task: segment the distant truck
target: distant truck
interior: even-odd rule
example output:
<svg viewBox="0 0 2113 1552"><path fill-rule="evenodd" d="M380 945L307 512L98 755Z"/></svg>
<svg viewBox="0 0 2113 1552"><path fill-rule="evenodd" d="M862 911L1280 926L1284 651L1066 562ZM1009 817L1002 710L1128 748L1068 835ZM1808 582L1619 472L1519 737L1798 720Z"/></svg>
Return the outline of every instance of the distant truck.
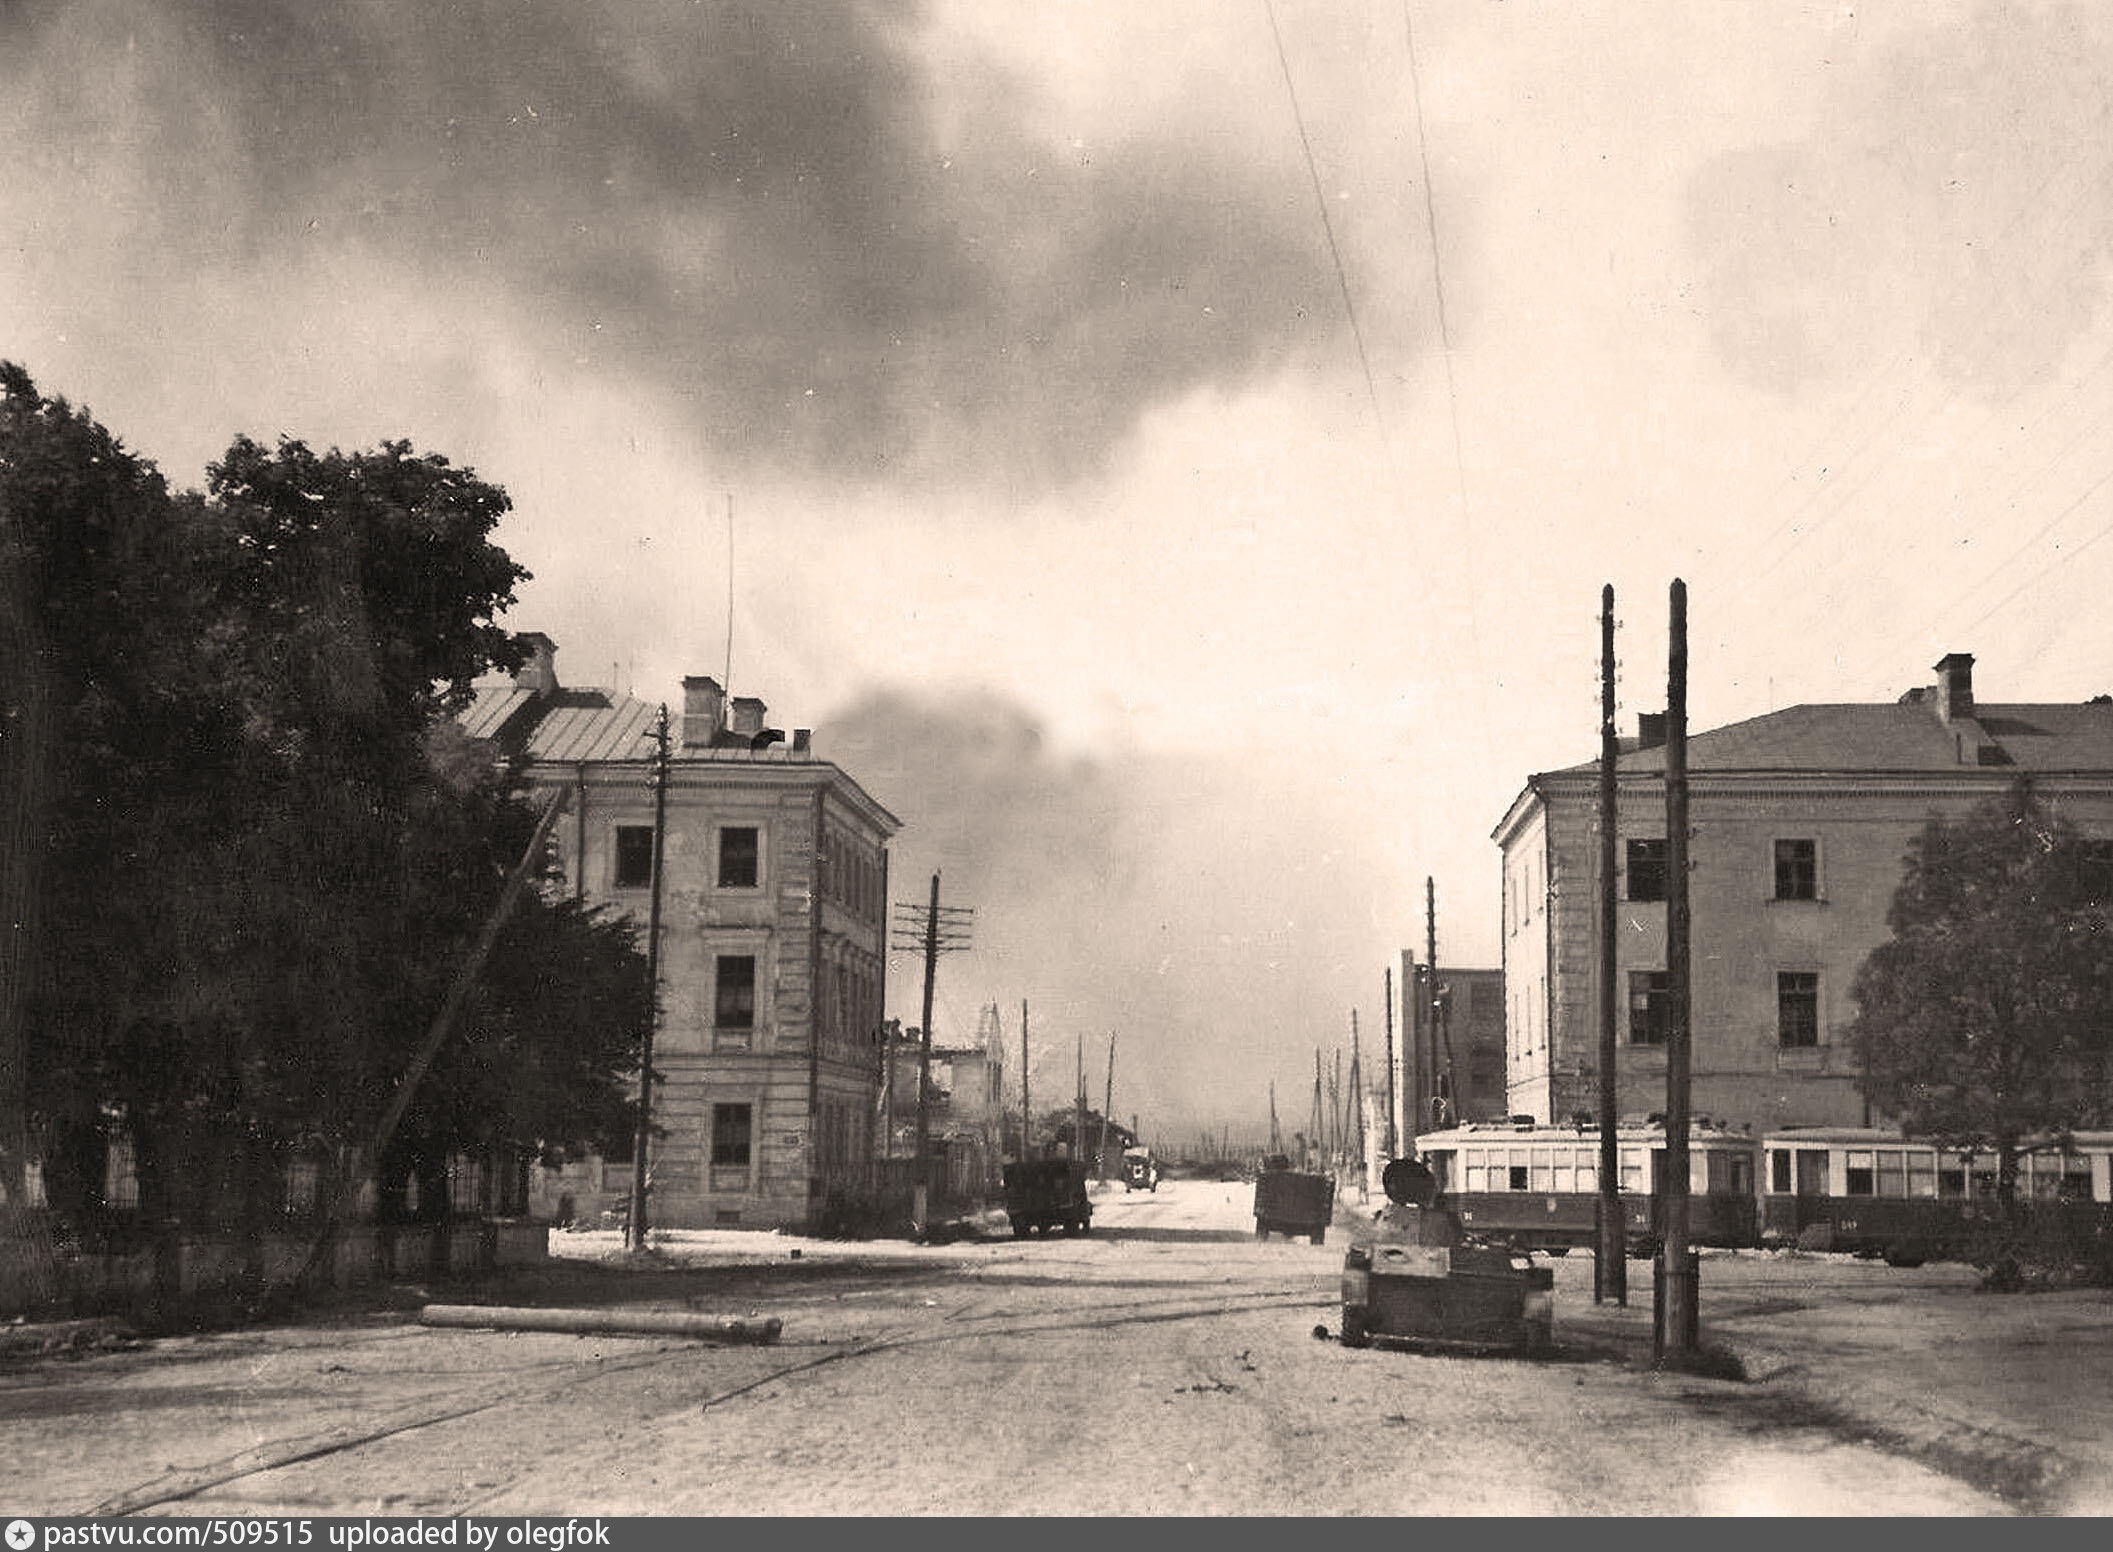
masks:
<svg viewBox="0 0 2113 1552"><path fill-rule="evenodd" d="M1291 1170L1287 1156L1271 1155L1255 1179L1254 1211L1256 1239L1265 1239L1273 1232L1289 1236L1306 1235L1314 1246L1322 1244L1333 1216L1336 1192L1335 1181L1331 1176Z"/></svg>
<svg viewBox="0 0 2113 1552"><path fill-rule="evenodd" d="M1125 1150L1121 1159L1126 1192L1143 1189L1156 1192L1159 1176L1159 1169L1149 1150L1143 1147L1133 1147Z"/></svg>
<svg viewBox="0 0 2113 1552"><path fill-rule="evenodd" d="M1082 1163L1060 1158L1025 1160L1005 1165L1003 1174L1007 1215L1013 1235L1017 1238L1061 1228L1066 1234L1090 1234L1092 1207L1087 1187L1087 1167Z"/></svg>

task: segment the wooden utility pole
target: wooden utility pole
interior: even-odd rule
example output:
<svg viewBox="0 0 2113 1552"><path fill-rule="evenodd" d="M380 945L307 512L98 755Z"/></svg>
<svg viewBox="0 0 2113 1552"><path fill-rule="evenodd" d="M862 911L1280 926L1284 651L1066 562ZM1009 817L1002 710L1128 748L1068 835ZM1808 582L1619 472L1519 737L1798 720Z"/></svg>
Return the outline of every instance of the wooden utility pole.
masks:
<svg viewBox="0 0 2113 1552"><path fill-rule="evenodd" d="M657 1026L666 798L670 772L669 717L665 702L659 708L653 736L655 745L651 779L654 791L654 814L647 952L649 985L652 989L652 1009L643 1043L632 1183L626 1229L627 1248L642 1252L647 1246L649 1180L654 1038Z"/></svg>
<svg viewBox="0 0 2113 1552"><path fill-rule="evenodd" d="M1099 1180L1105 1183L1108 1174L1106 1144L1108 1131L1112 1118L1112 1097L1115 1066L1116 1032L1110 1033L1105 1096L1099 1131L1100 1142L1097 1161L1097 1172Z"/></svg>
<svg viewBox="0 0 2113 1552"><path fill-rule="evenodd" d="M1599 1072L1598 1097L1599 1147L1599 1210L1594 1289L1595 1302L1627 1303L1625 1228L1619 1185L1617 1071L1619 998L1616 881L1618 815L1616 693L1612 584L1603 587L1601 627L1601 740L1599 786L1599 875L1597 901L1599 968Z"/></svg>
<svg viewBox="0 0 2113 1552"><path fill-rule="evenodd" d="M1429 1017L1428 1030L1432 1079L1431 1092L1435 1100L1441 1100L1443 1105L1443 1125L1457 1124L1454 1099L1454 1078L1448 1029L1443 1031L1447 1051L1442 1076L1439 1067L1438 1046L1442 1025L1441 993L1435 957L1436 942L1435 879L1426 876L1426 916L1427 938L1426 988Z"/></svg>
<svg viewBox="0 0 2113 1552"><path fill-rule="evenodd" d="M1325 1155L1325 1140L1322 1136L1325 1126L1323 1091L1322 1061L1320 1049L1315 1048L1315 1076L1312 1109L1307 1136L1307 1154L1318 1149ZM1302 1169L1310 1167L1310 1159L1302 1158Z"/></svg>
<svg viewBox="0 0 2113 1552"><path fill-rule="evenodd" d="M1074 1114L1069 1156L1073 1162L1083 1162L1084 1154L1083 1133L1086 1109L1086 1083L1083 1064L1083 1038L1081 1034L1076 1037L1076 1060Z"/></svg>
<svg viewBox="0 0 2113 1552"><path fill-rule="evenodd" d="M920 949L925 957L915 1139L916 1146L912 1219L914 1232L922 1236L926 1225L930 1193L930 1072L933 1040L932 1027L938 954L968 948L969 908L943 908L940 903L940 873L935 871L931 878L929 902L920 925L914 916L916 906L898 902L892 947L899 949Z"/></svg>
<svg viewBox="0 0 2113 1552"><path fill-rule="evenodd" d="M924 970L920 1043L918 1098L915 1139L916 1155L916 1178L913 1227L920 1234L926 1226L930 1186L929 1143L930 1073L938 936L940 875L936 870L931 878L929 907L924 943Z"/></svg>
<svg viewBox="0 0 2113 1552"><path fill-rule="evenodd" d="M1698 1286L1689 1248L1690 1195L1689 1142L1691 1083L1691 930L1686 742L1687 646L1686 589L1681 579L1671 583L1667 734L1665 758L1667 901L1666 1179L1664 1183L1660 1294L1654 1305L1654 1349L1660 1358L1692 1356L1698 1346Z"/></svg>
<svg viewBox="0 0 2113 1552"><path fill-rule="evenodd" d="M1397 1119L1398 1082L1395 1060L1392 975L1390 965L1385 968L1384 977L1386 1110L1385 1119L1385 1138L1386 1158L1391 1162L1397 1155L1398 1142Z"/></svg>
<svg viewBox="0 0 2113 1552"><path fill-rule="evenodd" d="M1022 1122L1019 1157L1022 1162L1033 1156L1031 1145L1031 1119L1029 1070L1030 1064L1028 1026L1028 1002L1022 999L1022 1063L1021 1068Z"/></svg>
<svg viewBox="0 0 2113 1552"><path fill-rule="evenodd" d="M1353 1007L1351 1011L1352 1047L1348 1091L1352 1108L1350 1135L1346 1141L1354 1160L1361 1200L1369 1189L1366 1154L1365 1099L1360 1050L1357 1012Z"/></svg>

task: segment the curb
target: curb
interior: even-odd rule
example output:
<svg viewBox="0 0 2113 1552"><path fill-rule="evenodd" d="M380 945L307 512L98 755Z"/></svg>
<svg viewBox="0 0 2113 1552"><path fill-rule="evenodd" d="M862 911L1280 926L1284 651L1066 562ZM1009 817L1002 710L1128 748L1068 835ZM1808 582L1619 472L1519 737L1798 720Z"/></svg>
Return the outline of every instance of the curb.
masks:
<svg viewBox="0 0 2113 1552"><path fill-rule="evenodd" d="M131 1332L126 1322L119 1317L95 1317L91 1318L37 1323L21 1322L0 1327L0 1356L41 1356L108 1345L129 1339Z"/></svg>

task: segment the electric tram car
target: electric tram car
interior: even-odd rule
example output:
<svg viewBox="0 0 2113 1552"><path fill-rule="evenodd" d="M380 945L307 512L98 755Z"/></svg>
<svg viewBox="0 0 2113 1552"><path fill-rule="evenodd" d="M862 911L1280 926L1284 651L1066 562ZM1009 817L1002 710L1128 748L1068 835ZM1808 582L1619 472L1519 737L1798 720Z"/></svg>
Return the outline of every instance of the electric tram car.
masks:
<svg viewBox="0 0 2113 1552"><path fill-rule="evenodd" d="M1994 1153L1962 1154L1876 1128L1785 1127L1758 1138L1701 1121L1690 1130L1690 1245L1721 1248L1788 1245L1848 1252L1910 1267L1926 1260L1970 1259L1989 1234L2001 1229ZM1417 1151L1467 1232L1484 1241L1557 1254L1596 1243L1599 1161L1598 1129L1519 1122L1471 1124L1417 1137ZM2113 1130L2033 1140L2020 1155L2015 1194L2023 1233L2068 1243L2080 1256L2113 1244ZM1666 1151L1663 1125L1621 1126L1617 1143L1627 1248L1639 1257L1653 1254L1662 1241Z"/></svg>
<svg viewBox="0 0 2113 1552"><path fill-rule="evenodd" d="M1784 1128L1763 1138L1762 1242L1789 1243L1882 1257L1895 1266L1970 1256L1983 1237L2002 1227L1997 1201L1997 1157L1992 1153L1960 1154L1876 1128ZM2015 1189L2019 1226L2028 1235L2066 1241L2079 1252L2106 1243L2113 1230L2113 1132L2076 1132L2060 1147L2056 1138L2037 1139L2020 1154Z"/></svg>
<svg viewBox="0 0 2113 1552"><path fill-rule="evenodd" d="M1600 1183L1599 1129L1518 1122L1472 1123L1416 1137L1415 1148L1466 1231L1484 1241L1558 1254L1595 1245ZM1756 1188L1759 1143L1750 1135L1703 1123L1689 1128L1690 1244L1738 1249L1756 1244L1758 1218ZM1633 1256L1651 1256L1663 1240L1662 1193L1666 1176L1666 1137L1662 1124L1620 1126L1617 1145L1627 1247Z"/></svg>

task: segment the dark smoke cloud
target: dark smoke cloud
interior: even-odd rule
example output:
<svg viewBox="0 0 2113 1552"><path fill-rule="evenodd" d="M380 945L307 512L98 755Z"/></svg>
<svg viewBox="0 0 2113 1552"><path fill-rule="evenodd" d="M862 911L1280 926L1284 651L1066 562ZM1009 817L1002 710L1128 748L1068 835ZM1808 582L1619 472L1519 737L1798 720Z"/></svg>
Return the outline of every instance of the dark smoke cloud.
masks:
<svg viewBox="0 0 2113 1552"><path fill-rule="evenodd" d="M998 695L931 696L878 689L815 729L816 752L840 765L905 822L892 850L892 898L914 906L927 899L931 872L941 873L943 902L973 908L975 951L942 962L939 1037L967 1040L983 1002L997 1001L1016 1039L1018 1003L1031 1002L1038 1041L1036 1084L1045 1083L1044 1064L1067 1074L1081 1038L1098 1096L1107 1035L1120 1035L1118 1114L1140 1113L1161 1126L1262 1123L1272 1080L1301 1118L1315 1050L1349 1049L1349 1009L1363 1003L1366 1034L1376 1040L1389 935L1374 917L1382 889L1353 842L1373 818L1343 812L1317 793L1311 759L1272 768L1254 757L1152 756L1117 749L1090 759L1059 754L1030 713ZM909 1024L918 1021L922 968L913 954L892 962L890 1007Z"/></svg>
<svg viewBox="0 0 2113 1552"><path fill-rule="evenodd" d="M2104 252L2113 242L2113 181L2101 151L2113 135L2113 18L2103 7L1988 6L1958 26L1929 26L1896 39L1861 69L1850 59L1829 62L1831 86L1813 133L1806 140L1730 151L1699 168L1686 194L1689 233L1720 358L1738 376L1787 393L1822 378L1862 376L1902 358L1931 361L1950 385L1995 398L2047 377L2105 304Z"/></svg>
<svg viewBox="0 0 2113 1552"><path fill-rule="evenodd" d="M323 252L358 253L480 293L539 332L544 350L688 403L704 452L724 465L772 465L858 483L938 474L1035 484L1064 481L1100 467L1151 404L1200 385L1235 384L1305 343L1336 313L1309 208L1176 134L1097 145L1089 157L1036 138L1024 127L1028 88L995 69L931 80L917 54L919 7L840 0L746 5L675 0L278 0L162 0L146 8L17 0L0 8L0 85L23 107L18 122L86 200L118 201L136 268L267 276L274 265Z"/></svg>

